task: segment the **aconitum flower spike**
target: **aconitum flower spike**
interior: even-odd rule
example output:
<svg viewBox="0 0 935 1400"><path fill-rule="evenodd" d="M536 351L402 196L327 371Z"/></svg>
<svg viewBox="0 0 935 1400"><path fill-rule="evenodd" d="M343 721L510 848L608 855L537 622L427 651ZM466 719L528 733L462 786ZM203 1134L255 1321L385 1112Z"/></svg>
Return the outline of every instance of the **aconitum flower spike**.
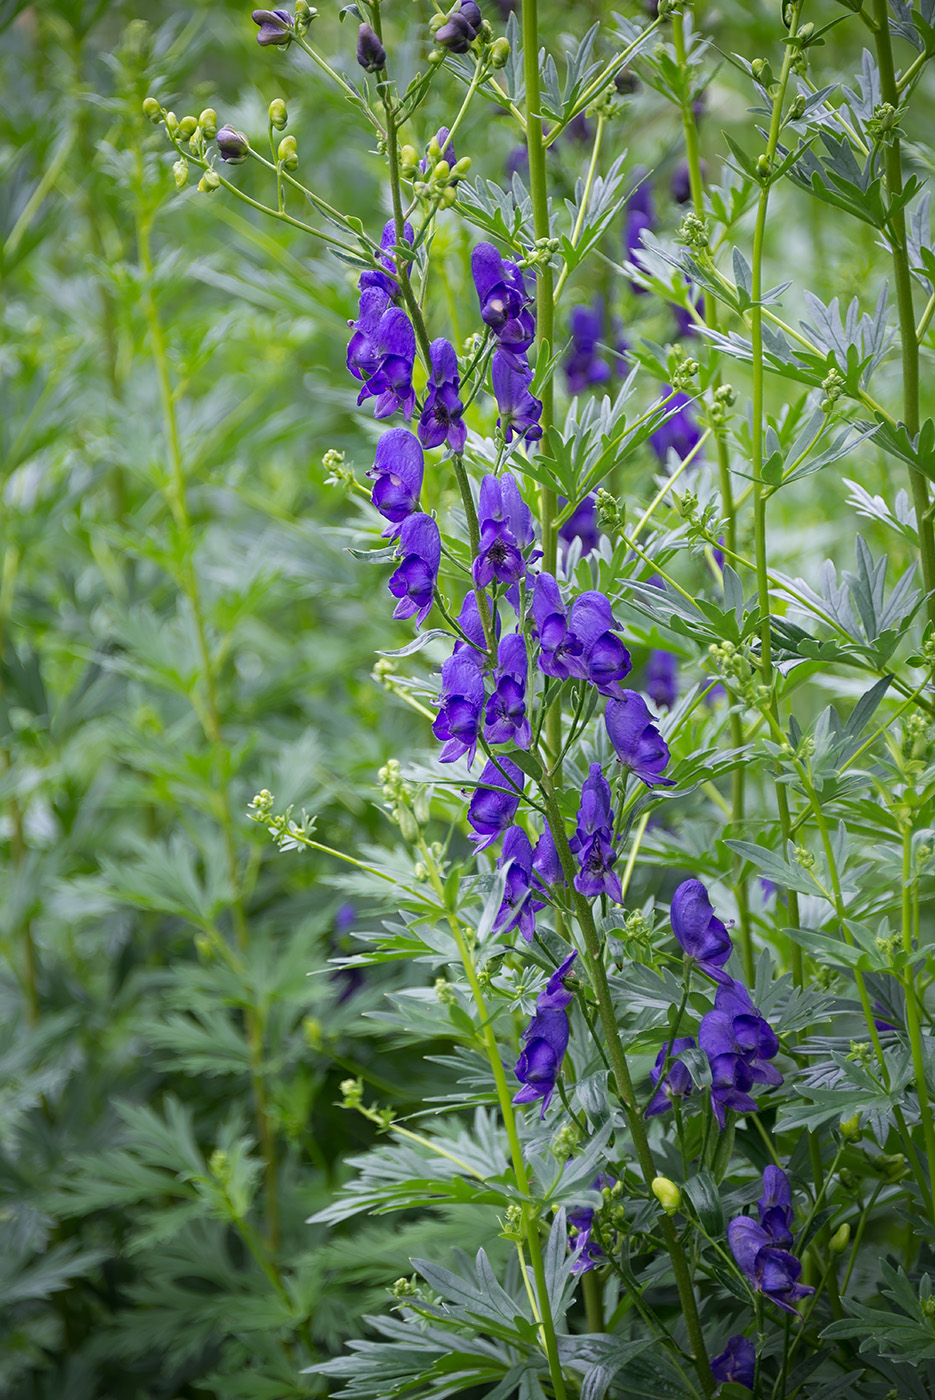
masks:
<svg viewBox="0 0 935 1400"><path fill-rule="evenodd" d="M374 397L374 417L382 419L400 409L408 420L415 408L415 393L411 383L415 356L415 333L409 318L401 308L390 307L383 313L375 330L373 342L376 353L376 367L364 384L358 396L358 405Z"/></svg>
<svg viewBox="0 0 935 1400"><path fill-rule="evenodd" d="M650 1072L651 1081L656 1089L645 1110L645 1117L653 1117L666 1111L674 1098L686 1097L692 1093L693 1083L688 1067L678 1058L682 1051L695 1047L695 1037L688 1036L677 1038L663 1045ZM669 1069L663 1078L663 1070L667 1056L669 1060Z"/></svg>
<svg viewBox="0 0 935 1400"><path fill-rule="evenodd" d="M494 926L494 933L504 936L516 927L527 942L531 942L535 932L535 913L544 907L542 902L531 898L533 852L528 836L522 828L513 825L506 833L497 866L500 870L510 861L503 898Z"/></svg>
<svg viewBox="0 0 935 1400"><path fill-rule="evenodd" d="M377 445L374 466L366 475L374 481L372 504L391 525L383 532L385 536L395 536L405 518L417 512L424 470L424 454L416 437L405 428L393 428L383 434Z"/></svg>
<svg viewBox="0 0 935 1400"><path fill-rule="evenodd" d="M540 646L538 665L543 674L562 680L573 675L583 679L583 668L580 658L584 647L569 627L567 615L556 580L551 573L542 572L536 576L533 594L533 614L535 625L535 634Z"/></svg>
<svg viewBox="0 0 935 1400"><path fill-rule="evenodd" d="M569 1038L569 1024L566 1008L572 999L572 993L565 989L563 980L577 954L573 951L551 977L544 992L538 997L536 1012L523 1034L525 1045L515 1068L516 1075L522 1086L513 1099L514 1104L523 1104L542 1099L540 1118L544 1116L554 1090Z"/></svg>
<svg viewBox="0 0 935 1400"><path fill-rule="evenodd" d="M749 1217L741 1215L729 1222L728 1229L728 1241L735 1259L754 1291L762 1293L786 1313L796 1313L795 1304L816 1290L798 1283L801 1272L801 1263L793 1254L775 1245L769 1232Z"/></svg>
<svg viewBox="0 0 935 1400"><path fill-rule="evenodd" d="M511 444L515 433L528 442L536 441L543 436L540 421L543 404L528 390L531 376L517 368L512 358L498 349L492 357L492 378L494 391L500 414L497 425L503 430L506 445Z"/></svg>
<svg viewBox="0 0 935 1400"><path fill-rule="evenodd" d="M494 692L487 702L485 713L485 738L489 744L512 742L522 749L528 749L531 742L531 726L527 716L525 702L528 662L525 639L521 633L508 633L500 642L498 649L498 665L494 677Z"/></svg>
<svg viewBox="0 0 935 1400"><path fill-rule="evenodd" d="M524 775L515 763L506 756L496 762L489 760L481 773L479 785L471 797L467 819L474 832L468 839L477 843L477 851L485 849L513 824L525 783Z"/></svg>
<svg viewBox="0 0 935 1400"><path fill-rule="evenodd" d="M421 513L408 516L402 525L397 548L397 556L402 556L402 562L389 581L389 591L399 600L393 613L394 619L402 619L417 615L417 627L423 623L432 605L440 561L441 546L438 526L431 516Z"/></svg>
<svg viewBox="0 0 935 1400"><path fill-rule="evenodd" d="M575 539L581 540L581 558L587 557L597 546L600 536L598 527L597 498L589 493L577 506L560 528L558 533L560 545L564 554ZM568 502L560 497L558 503L563 508Z"/></svg>
<svg viewBox="0 0 935 1400"><path fill-rule="evenodd" d="M217 132L215 139L218 151L223 162L231 165L243 163L247 158L249 150L249 141L245 135L228 124L224 124Z"/></svg>
<svg viewBox="0 0 935 1400"><path fill-rule="evenodd" d="M665 466L672 450L681 461L697 446L701 436L701 431L695 418L691 398L679 390L666 406L667 418L650 436L648 440L661 465ZM664 386L662 392L667 398L672 392L670 386Z"/></svg>
<svg viewBox="0 0 935 1400"><path fill-rule="evenodd" d="M252 19L259 27L256 41L262 46L284 46L290 43L294 34L294 20L286 10L275 10L257 9L252 12Z"/></svg>
<svg viewBox="0 0 935 1400"><path fill-rule="evenodd" d="M399 286L395 274L397 269L394 255L390 251L397 243L395 219L390 219L385 223L381 236L381 251L376 256L383 268L368 269L361 273L358 283L358 288L362 294L366 289L380 289L389 300L396 300L399 295ZM413 244L415 235L412 224L407 219L403 227L403 240L409 244Z"/></svg>
<svg viewBox="0 0 935 1400"><path fill-rule="evenodd" d="M430 346L431 373L423 409L418 426L419 439L426 448L435 448L446 441L455 453L463 452L466 440L466 427L462 421L463 405L459 396L460 378L456 351L446 338L437 338Z"/></svg>
<svg viewBox="0 0 935 1400"><path fill-rule="evenodd" d="M473 564L473 579L478 588L486 587L495 581L510 585L516 584L526 574L527 562L521 550L534 542L534 531L531 513L523 501L515 480L509 472L500 477L489 474L483 478L480 486L478 516L480 533L479 552Z"/></svg>
<svg viewBox="0 0 935 1400"><path fill-rule="evenodd" d="M714 914L707 891L700 880L688 879L678 886L672 898L670 914L673 931L685 955L695 960L700 970L719 983L731 983L732 979L722 970L733 949L730 936L725 926Z"/></svg>
<svg viewBox="0 0 935 1400"><path fill-rule="evenodd" d="M668 747L658 730L645 702L636 691L623 690L618 698L609 700L605 710L605 726L618 758L622 765L630 770L648 787L673 785L673 781L662 776L670 758Z"/></svg>
<svg viewBox="0 0 935 1400"><path fill-rule="evenodd" d="M577 855L580 868L574 879L575 889L589 899L603 893L616 902L622 902L622 892L619 878L612 868L617 858L613 829L614 825L610 786L603 774L600 764L596 763L591 766L582 789L581 803L577 815L577 831L569 844L572 853Z"/></svg>
<svg viewBox="0 0 935 1400"><path fill-rule="evenodd" d="M433 732L436 738L446 742L439 756L439 762L453 762L467 754L469 768L474 761L479 734L481 713L484 702L484 683L479 661L464 651L450 656L442 665L442 685L439 701L439 712L433 724Z"/></svg>
<svg viewBox="0 0 935 1400"><path fill-rule="evenodd" d="M672 653L659 649L653 649L647 660L644 681L645 689L656 706L662 709L670 709L675 705L678 695L678 661Z"/></svg>
<svg viewBox="0 0 935 1400"><path fill-rule="evenodd" d="M624 693L618 684L631 670L630 655L623 643L616 637L611 629L617 626L609 601L601 592L590 590L579 595L572 604L568 627L581 644L580 663L585 678L595 685L602 695L620 700Z"/></svg>
<svg viewBox="0 0 935 1400"><path fill-rule="evenodd" d="M372 27L366 23L361 23L359 27L356 54L358 63L366 72L375 73L381 71L386 65L386 50Z"/></svg>
<svg viewBox="0 0 935 1400"><path fill-rule="evenodd" d="M713 1378L719 1383L733 1383L738 1384L752 1391L754 1387L756 1363L756 1351L754 1341L739 1334L729 1338L726 1349L711 1360L711 1370Z"/></svg>
<svg viewBox="0 0 935 1400"><path fill-rule="evenodd" d="M790 1184L786 1173L776 1166L768 1165L763 1172L763 1194L757 1202L760 1223L777 1245L784 1247L791 1245L793 1241L791 1229L794 1217Z"/></svg>

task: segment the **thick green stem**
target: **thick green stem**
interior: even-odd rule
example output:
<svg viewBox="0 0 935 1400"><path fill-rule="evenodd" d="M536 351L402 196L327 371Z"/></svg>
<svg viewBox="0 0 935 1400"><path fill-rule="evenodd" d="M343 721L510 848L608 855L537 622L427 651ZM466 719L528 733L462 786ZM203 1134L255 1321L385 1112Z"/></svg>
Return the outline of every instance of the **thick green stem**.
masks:
<svg viewBox="0 0 935 1400"><path fill-rule="evenodd" d="M919 348L916 331L911 270L906 235L905 210L901 208L888 219L900 333L903 380L903 415L907 432L913 437L919 432ZM916 467L909 467L911 494L915 508L923 582L928 597L927 608L930 623L935 627L935 527L929 513L930 499L926 477ZM889 7L886 0L874 0L875 41L883 102L897 109L900 100L894 65L889 25ZM901 195L903 187L900 143L897 137L882 148L888 196L891 202Z"/></svg>
<svg viewBox="0 0 935 1400"><path fill-rule="evenodd" d="M914 972L911 963L905 967L902 979L906 998L907 1026L912 1054L913 1068L930 1173L935 1171L935 1129L926 1078L926 1063L924 1053ZM903 950L910 958L913 953L913 892L914 884L912 864L912 829L909 823L903 825L902 902L902 938Z"/></svg>

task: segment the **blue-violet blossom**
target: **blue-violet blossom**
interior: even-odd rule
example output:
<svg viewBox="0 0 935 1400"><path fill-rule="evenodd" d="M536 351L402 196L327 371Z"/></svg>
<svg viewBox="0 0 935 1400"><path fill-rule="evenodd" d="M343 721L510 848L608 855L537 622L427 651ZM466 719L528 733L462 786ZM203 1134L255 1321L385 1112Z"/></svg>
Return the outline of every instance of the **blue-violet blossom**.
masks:
<svg viewBox="0 0 935 1400"><path fill-rule="evenodd" d="M733 1383L738 1384L752 1391L754 1386L756 1362L756 1351L754 1342L740 1334L730 1337L724 1351L711 1360L712 1377L719 1383Z"/></svg>
<svg viewBox="0 0 935 1400"><path fill-rule="evenodd" d="M516 927L527 942L531 942L535 932L535 913L544 907L542 901L532 899L533 877L533 850L526 832L518 826L513 826L507 832L503 843L502 852L497 862L497 868L501 869L509 862L503 897L493 929L494 933L504 936Z"/></svg>
<svg viewBox="0 0 935 1400"><path fill-rule="evenodd" d="M530 391L531 376L528 370L517 366L513 358L498 348L492 358L492 377L493 387L499 410L498 425L502 428L507 446L512 442L514 434L521 436L528 443L543 437L540 423L542 404Z"/></svg>
<svg viewBox="0 0 935 1400"><path fill-rule="evenodd" d="M588 899L604 893L615 902L622 902L622 891L619 878L612 868L617 858L613 829L614 825L610 786L603 774L600 764L593 763L582 789L581 803L577 815L577 830L569 845L572 853L577 855L580 869L574 878L574 888Z"/></svg>
<svg viewBox="0 0 935 1400"><path fill-rule="evenodd" d="M441 546L438 525L431 516L421 513L408 516L402 525L397 548L397 556L401 556L402 562L390 579L388 586L391 594L399 600L392 615L397 620L417 615L417 626L421 625L431 608L440 561Z"/></svg>
<svg viewBox="0 0 935 1400"><path fill-rule="evenodd" d="M678 1058L682 1051L695 1047L694 1036L677 1037L663 1045L650 1072L650 1077L655 1090L645 1110L645 1117L657 1116L670 1108L672 1099L686 1097L692 1093L693 1082L688 1067ZM663 1077L663 1070L668 1056L670 1068Z"/></svg>
<svg viewBox="0 0 935 1400"><path fill-rule="evenodd" d="M479 783L470 800L467 819L474 832L468 839L477 843L477 851L484 850L513 824L524 786L525 776L514 762L505 756L497 763L490 759L482 771Z"/></svg>
<svg viewBox="0 0 935 1400"><path fill-rule="evenodd" d="M374 417L381 420L400 409L408 420L415 408L415 392L411 383L415 357L415 333L409 318L401 308L389 307L383 314L375 328L373 342L376 358L375 367L359 393L358 404L362 404L369 398L375 398Z"/></svg>
<svg viewBox="0 0 935 1400"><path fill-rule="evenodd" d="M497 669L493 678L495 690L487 702L485 713L485 738L489 744L512 742L522 749L528 749L531 742L531 725L526 713L525 699L528 667L526 644L522 633L506 634L499 643Z"/></svg>
<svg viewBox="0 0 935 1400"><path fill-rule="evenodd" d="M673 932L685 955L694 960L701 971L719 983L733 983L723 968L733 950L730 936L724 924L715 916L707 891L701 881L692 878L685 881L675 890L671 903L670 915Z"/></svg>
<svg viewBox="0 0 935 1400"><path fill-rule="evenodd" d="M516 584L526 573L527 562L521 551L534 543L534 530L531 512L523 500L513 476L508 472L499 477L489 474L483 478L480 488L478 514L480 532L479 553L473 565L473 579L478 588L488 587L493 581L510 585Z"/></svg>
<svg viewBox="0 0 935 1400"><path fill-rule="evenodd" d="M430 344L431 370L425 400L418 427L418 437L426 448L434 448L447 441L453 452L463 453L466 439L466 427L462 421L463 405L459 396L460 378L456 351L446 338L438 338Z"/></svg>
<svg viewBox="0 0 935 1400"><path fill-rule="evenodd" d="M439 756L440 763L453 762L467 754L469 768L473 762L479 736L481 712L484 702L484 683L479 661L467 651L452 654L442 665L442 686L439 698L439 712L433 724L433 733L437 739L446 741Z"/></svg>
<svg viewBox="0 0 935 1400"><path fill-rule="evenodd" d="M544 1115L552 1096L569 1039L569 1023L566 1009L572 999L572 993L565 988L563 980L577 955L573 950L551 977L544 992L538 997L536 1012L523 1034L525 1045L516 1065L515 1073L522 1086L513 1099L514 1104L523 1104L542 1099L540 1118Z"/></svg>
<svg viewBox="0 0 935 1400"><path fill-rule="evenodd" d="M372 496L372 504L390 524L383 534L390 537L398 533L403 521L409 516L417 512L424 470L424 456L422 448L414 435L405 428L392 428L382 435L377 445L374 464L367 476L374 481Z"/></svg>
<svg viewBox="0 0 935 1400"><path fill-rule="evenodd" d="M620 763L635 774L647 787L672 785L673 781L662 776L670 758L668 747L661 735L643 698L635 691L623 690L618 698L609 699L605 711L605 727Z"/></svg>

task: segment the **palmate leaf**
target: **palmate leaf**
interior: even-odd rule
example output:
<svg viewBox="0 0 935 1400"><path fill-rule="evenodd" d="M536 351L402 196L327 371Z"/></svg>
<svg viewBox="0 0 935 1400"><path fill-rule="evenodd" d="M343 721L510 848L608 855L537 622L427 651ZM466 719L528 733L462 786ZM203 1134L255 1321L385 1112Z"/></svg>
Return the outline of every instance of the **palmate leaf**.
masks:
<svg viewBox="0 0 935 1400"><path fill-rule="evenodd" d="M930 1275L923 1274L917 1292L901 1267L897 1270L885 1261L881 1261L881 1272L890 1286L881 1291L903 1311L897 1314L891 1309L872 1308L853 1300L847 1300L845 1306L851 1316L832 1323L822 1333L822 1339L861 1338L859 1350L863 1352L876 1350L884 1357L915 1364L935 1357L935 1337L930 1320L923 1312L921 1305L931 1297L932 1288Z"/></svg>

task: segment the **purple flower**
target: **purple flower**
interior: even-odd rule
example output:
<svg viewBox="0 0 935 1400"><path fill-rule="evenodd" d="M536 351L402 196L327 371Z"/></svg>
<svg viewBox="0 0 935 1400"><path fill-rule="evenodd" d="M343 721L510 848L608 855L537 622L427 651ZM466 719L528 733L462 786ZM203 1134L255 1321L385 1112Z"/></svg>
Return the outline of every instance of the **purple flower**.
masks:
<svg viewBox="0 0 935 1400"><path fill-rule="evenodd" d="M612 811L610 786L603 774L600 764L594 762L583 785L581 803L577 815L577 831L569 844L572 853L577 854L580 869L574 880L575 889L589 899L603 893L615 902L622 902L622 891L619 878L612 869L617 857L613 831L614 820Z"/></svg>
<svg viewBox="0 0 935 1400"><path fill-rule="evenodd" d="M611 377L611 367L597 354L597 345L603 335L600 315L593 308L586 305L577 305L571 312L571 325L572 347L564 365L569 393L574 395L582 392L588 387L604 383Z"/></svg>
<svg viewBox="0 0 935 1400"><path fill-rule="evenodd" d="M543 674L563 681L571 675L582 677L582 669L579 659L583 649L582 643L569 628L567 615L556 580L552 574L543 572L537 575L534 587L532 608L535 626L535 634L540 646L538 665Z"/></svg>
<svg viewBox="0 0 935 1400"><path fill-rule="evenodd" d="M433 518L423 513L408 516L401 526L396 556L402 556L402 562L389 581L389 591L399 600L393 613L395 620L417 615L417 626L421 625L431 608L440 560L441 547L438 526Z"/></svg>
<svg viewBox="0 0 935 1400"><path fill-rule="evenodd" d="M449 127L443 125L438 131L434 139L439 147L440 159L444 159L450 166L454 166L457 159L453 143L449 139ZM427 155L419 162L419 169L424 174L429 173L429 163Z"/></svg>
<svg viewBox="0 0 935 1400"><path fill-rule="evenodd" d="M722 970L732 951L731 939L724 924L715 916L705 887L698 879L689 879L680 884L673 895L670 911L672 930L685 955L695 960L702 971L719 983L732 984L732 979Z"/></svg>
<svg viewBox="0 0 935 1400"><path fill-rule="evenodd" d="M757 1202L760 1223L772 1238L774 1243L782 1247L790 1246L793 1241L791 1229L794 1217L790 1183L785 1173L778 1166L770 1165L765 1168L763 1175L763 1195Z"/></svg>
<svg viewBox="0 0 935 1400"><path fill-rule="evenodd" d="M517 367L514 357L498 349L492 356L492 375L493 387L499 410L498 425L503 429L506 445L511 444L515 432L528 443L543 437L540 422L542 410L542 402L534 397L528 388L531 378L528 369L523 370Z"/></svg>
<svg viewBox="0 0 935 1400"><path fill-rule="evenodd" d="M738 1334L730 1338L724 1351L710 1361L713 1378L720 1383L734 1382L752 1390L754 1386L756 1359L755 1345L753 1341Z"/></svg>
<svg viewBox="0 0 935 1400"><path fill-rule="evenodd" d="M259 27L256 41L262 46L287 46L293 38L294 26L293 19L286 10L272 10L258 9L252 12L252 19Z"/></svg>
<svg viewBox="0 0 935 1400"><path fill-rule="evenodd" d="M435 448L447 440L453 452L463 452L466 439L466 427L462 421L463 405L459 396L460 378L456 353L449 341L439 337L430 345L431 372L424 405L418 427L419 439L426 448Z"/></svg>
<svg viewBox="0 0 935 1400"><path fill-rule="evenodd" d="M357 62L366 72L375 73L381 71L386 65L386 52L384 47L374 30L368 23L361 23L359 27L356 52Z"/></svg>
<svg viewBox="0 0 935 1400"><path fill-rule="evenodd" d="M473 590L466 594L458 620L461 629L469 641L458 640L453 649L455 654L467 651L486 654L486 640L478 608L477 597ZM499 638L501 627L499 615L494 614L494 628L496 637Z"/></svg>
<svg viewBox="0 0 935 1400"><path fill-rule="evenodd" d="M680 337L693 338L698 336L697 325L694 318L689 311L677 303L673 303L672 308L676 323L677 333ZM704 316L704 297L701 291L695 297L691 297L691 283L689 283L689 295L695 308L699 315Z"/></svg>
<svg viewBox="0 0 935 1400"><path fill-rule="evenodd" d="M528 152L525 145L513 147L507 156L506 167L507 184L512 184L513 175L517 174L527 185L529 180L529 167Z"/></svg>
<svg viewBox="0 0 935 1400"><path fill-rule="evenodd" d="M753 1005L745 988L722 973L713 1010L703 1018L699 1030L699 1043L710 1058L727 1053L740 1055L748 1066L753 1082L779 1086L783 1081L782 1075L769 1063L779 1051L779 1042L773 1030Z"/></svg>
<svg viewBox="0 0 935 1400"><path fill-rule="evenodd" d="M694 415L691 398L679 390L666 406L667 418L650 436L648 440L661 465L666 465L671 450L681 461L698 445L701 433ZM663 386L663 395L668 396L672 392L670 386Z"/></svg>
<svg viewBox="0 0 935 1400"><path fill-rule="evenodd" d="M738 1216L728 1224L728 1240L735 1259L754 1291L760 1292L787 1313L794 1313L796 1303L816 1290L798 1283L801 1272L801 1263L793 1254L775 1245L770 1233L748 1216Z"/></svg>
<svg viewBox="0 0 935 1400"><path fill-rule="evenodd" d="M439 698L439 712L433 724L433 733L437 739L446 741L439 757L440 762L452 762L468 754L468 768L473 763L479 734L481 713L484 701L484 686L483 677L478 660L463 650L450 656L442 665L442 686Z"/></svg>
<svg viewBox="0 0 935 1400"><path fill-rule="evenodd" d="M541 901L533 900L531 896L533 851L528 837L522 828L513 825L506 834L501 854L497 862L497 868L501 869L510 861L503 898L494 927L494 933L504 935L517 927L526 942L531 942L535 932L535 912L544 907Z"/></svg>
<svg viewBox="0 0 935 1400"><path fill-rule="evenodd" d="M499 342L499 346L516 368L525 368L525 353L533 342L535 334L535 320L531 309L532 298L527 290L522 270L513 262L503 259L494 244L482 241L473 248L471 256L472 275L479 300L482 320L493 332Z"/></svg>
<svg viewBox="0 0 935 1400"><path fill-rule="evenodd" d="M528 749L531 742L531 725L526 713L525 697L528 667L526 644L522 634L513 632L503 637L498 648L498 666L494 676L494 691L487 703L485 714L485 738L489 744L512 742L522 749Z"/></svg>
<svg viewBox="0 0 935 1400"><path fill-rule="evenodd" d="M658 708L671 709L676 702L678 694L678 661L672 653L659 649L654 649L648 656L644 681L645 689Z"/></svg>
<svg viewBox="0 0 935 1400"><path fill-rule="evenodd" d="M687 1097L692 1091L693 1084L688 1068L678 1057L682 1051L695 1047L694 1036L676 1038L662 1047L650 1072L650 1077L655 1091L645 1110L645 1117L651 1117L663 1113L670 1107L673 1098ZM667 1056L669 1060L669 1069L663 1078L663 1071Z"/></svg>
<svg viewBox="0 0 935 1400"><path fill-rule="evenodd" d="M364 384L358 397L358 405L371 397L375 397L374 418L382 419L401 409L406 419L410 418L415 406L415 393L411 383L415 356L415 333L409 318L401 308L390 307L382 315L375 329L373 341L376 357L376 367Z"/></svg>
<svg viewBox="0 0 935 1400"><path fill-rule="evenodd" d="M478 513L480 530L479 553L473 565L473 579L478 588L486 587L495 581L509 585L515 584L525 576L527 563L522 551L533 543L535 538L531 512L524 502L512 474L505 472L501 478L488 474L481 482Z"/></svg>
<svg viewBox="0 0 935 1400"><path fill-rule="evenodd" d="M476 833L468 838L477 843L477 851L485 849L514 823L525 781L522 771L507 757L503 757L498 764L491 760L485 765L480 777L480 781L471 798L466 819Z"/></svg>
<svg viewBox="0 0 935 1400"><path fill-rule="evenodd" d="M723 1130L726 1124L726 1111L730 1110L739 1113L755 1112L758 1106L748 1093L753 1084L753 1077L748 1064L742 1055L726 1053L709 1058L712 1080L711 1095L712 1107L719 1126Z"/></svg>
<svg viewBox="0 0 935 1400"><path fill-rule="evenodd" d="M631 670L630 655L623 643L615 636L611 629L617 627L608 599L599 591L585 591L572 604L569 622L569 629L581 644L580 662L574 662L582 668L575 672L595 685L602 695L617 699L625 695L618 684Z"/></svg>
<svg viewBox="0 0 935 1400"><path fill-rule="evenodd" d="M514 1103L523 1104L542 1099L541 1119L544 1115L552 1096L569 1038L569 1024L566 1009L572 999L572 993L565 989L563 980L577 954L572 952L551 977L544 992L538 997L536 1012L523 1034L525 1045L514 1070L522 1087L513 1098Z"/></svg>
<svg viewBox="0 0 935 1400"><path fill-rule="evenodd" d="M670 757L668 747L658 730L645 702L636 691L623 690L619 699L610 699L605 710L605 726L618 758L622 765L630 770L648 787L673 785L673 781L662 776Z"/></svg>
<svg viewBox="0 0 935 1400"><path fill-rule="evenodd" d="M539 886L544 890L565 886L567 883L550 826L546 821L543 832L537 842L533 856L533 868L538 879Z"/></svg>
<svg viewBox="0 0 935 1400"><path fill-rule="evenodd" d="M462 0L460 8L449 12L443 25L435 31L434 40L437 45L455 53L465 53L475 38L482 22L482 17L478 5L472 0Z"/></svg>
<svg viewBox="0 0 935 1400"><path fill-rule="evenodd" d="M671 191L674 201L681 205L688 203L691 199L691 188L689 167L687 161L683 160L676 165L671 178Z"/></svg>
<svg viewBox="0 0 935 1400"><path fill-rule="evenodd" d="M361 293L369 289L377 289L383 292L388 299L395 300L399 295L399 287L395 274L397 269L394 255L389 251L397 244L395 219L390 219L385 223L381 236L381 252L375 256L382 267L363 271L358 281L358 288ZM407 220L404 225L403 236L405 242L411 245L414 241L414 231L411 223Z"/></svg>
<svg viewBox="0 0 935 1400"><path fill-rule="evenodd" d="M597 546L599 540L598 519L596 497L589 494L578 505L560 528L558 533L563 555L574 540L578 538L581 542L581 558L587 557ZM568 504L564 497L560 497L558 502L561 508Z"/></svg>
<svg viewBox="0 0 935 1400"><path fill-rule="evenodd" d="M356 922L357 912L353 903L345 902L340 905L335 913L332 934L330 941L331 949L336 954L347 954L350 948L349 935ZM336 1004L341 1005L348 1001L361 987L365 980L364 970L359 966L337 967L329 976L329 983L340 989Z"/></svg>
<svg viewBox="0 0 935 1400"><path fill-rule="evenodd" d="M626 255L632 262L639 262L635 255L643 245L642 236L644 231L651 231L655 228L656 220L652 189L647 179L644 179L629 198L626 208L626 220L624 234L624 243ZM631 280L632 290L639 294L645 294L646 289Z"/></svg>
<svg viewBox="0 0 935 1400"><path fill-rule="evenodd" d="M357 380L365 380L375 373L379 365L378 336L382 319L389 306L389 295L379 287L371 286L362 291L359 304L357 321L347 322L353 331L347 350L347 369ZM372 274L377 277L383 274Z"/></svg>
<svg viewBox="0 0 935 1400"><path fill-rule="evenodd" d="M397 534L403 521L418 510L418 501L422 483L424 464L424 454L415 436L405 428L394 428L386 432L379 440L376 450L374 466L366 475L373 480L372 504L390 524L383 534L391 537Z"/></svg>
<svg viewBox="0 0 935 1400"><path fill-rule="evenodd" d="M567 1223L569 1231L569 1245L574 1255L570 1270L571 1274L576 1276L589 1271L600 1264L606 1257L602 1248L592 1237L594 1219L597 1212L594 1207L575 1207L567 1212ZM589 1189L593 1191L602 1191L615 1185L615 1178L602 1173L591 1184Z"/></svg>
<svg viewBox="0 0 935 1400"><path fill-rule="evenodd" d="M231 165L243 163L247 158L249 150L249 142L245 135L228 124L224 124L217 132L215 139L217 148L222 160L226 163Z"/></svg>

